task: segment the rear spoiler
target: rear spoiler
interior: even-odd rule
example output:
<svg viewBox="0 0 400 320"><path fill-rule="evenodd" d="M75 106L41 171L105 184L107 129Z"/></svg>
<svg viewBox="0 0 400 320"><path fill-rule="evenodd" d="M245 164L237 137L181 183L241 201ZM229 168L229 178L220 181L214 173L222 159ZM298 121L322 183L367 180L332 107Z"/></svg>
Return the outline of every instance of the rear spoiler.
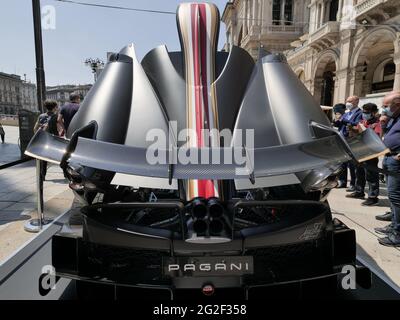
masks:
<svg viewBox="0 0 400 320"><path fill-rule="evenodd" d="M149 151L153 154L154 150L100 141L77 134L70 140L60 138L41 130L37 132L30 142L25 154L34 158L60 164L65 161L74 168L87 167L118 173L148 177L167 178L171 183L173 179L216 179L220 180L241 179L248 177L254 183L254 178L268 177L301 172L321 168L337 168L341 163L351 160L362 162L389 152L377 135L370 128L364 131L356 137L346 140L334 129L327 126L311 122L309 127L315 132L315 139L311 141L297 144L275 146L252 149L241 147L242 156L238 162L235 158L236 149L232 148L184 149L180 151L192 154L199 161L185 164L176 161L176 155L179 150L157 150L158 158L169 159L164 163L149 163L146 157ZM204 155L211 159L208 164L201 164L199 160ZM217 163L211 161L217 158L221 160Z"/></svg>

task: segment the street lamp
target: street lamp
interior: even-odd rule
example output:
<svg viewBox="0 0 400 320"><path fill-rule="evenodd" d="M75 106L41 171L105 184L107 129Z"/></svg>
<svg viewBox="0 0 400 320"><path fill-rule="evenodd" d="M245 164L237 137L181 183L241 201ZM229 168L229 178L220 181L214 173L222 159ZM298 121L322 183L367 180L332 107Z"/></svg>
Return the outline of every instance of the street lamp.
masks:
<svg viewBox="0 0 400 320"><path fill-rule="evenodd" d="M104 67L104 62L97 58L96 59L90 58L89 58L84 61L85 65L91 68L94 75L94 79L95 83L97 81L98 71Z"/></svg>

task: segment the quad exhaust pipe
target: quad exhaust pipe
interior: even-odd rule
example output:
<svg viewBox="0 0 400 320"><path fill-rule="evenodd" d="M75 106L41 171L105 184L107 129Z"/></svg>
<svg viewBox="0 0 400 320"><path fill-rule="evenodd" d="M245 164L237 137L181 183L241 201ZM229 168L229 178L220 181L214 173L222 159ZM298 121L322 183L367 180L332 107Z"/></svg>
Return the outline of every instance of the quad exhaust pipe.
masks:
<svg viewBox="0 0 400 320"><path fill-rule="evenodd" d="M207 200L200 198L195 198L190 205L190 213L191 217L188 221L188 242L197 242L208 243L216 241L219 242L226 242L231 241L230 229L226 210L218 198L211 198Z"/></svg>

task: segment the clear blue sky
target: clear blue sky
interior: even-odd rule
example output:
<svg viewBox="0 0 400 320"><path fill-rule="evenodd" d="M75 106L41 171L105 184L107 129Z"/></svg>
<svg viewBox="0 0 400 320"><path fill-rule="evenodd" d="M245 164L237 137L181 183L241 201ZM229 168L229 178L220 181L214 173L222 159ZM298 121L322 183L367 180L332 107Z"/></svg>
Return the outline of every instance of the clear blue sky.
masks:
<svg viewBox="0 0 400 320"><path fill-rule="evenodd" d="M105 61L107 52L116 52L129 43L134 43L139 60L151 49L161 44L166 44L170 51L180 49L175 15L167 15L135 12L89 7L57 2L53 0L41 0L42 7L46 5L53 5L56 10L56 30L43 30L44 59L47 85L92 83L93 79L90 69L82 63L87 57L98 57ZM27 74L27 79L36 82L35 75L35 59L31 0L0 0L0 71L10 73ZM81 2L96 3L120 6L171 11L175 11L178 4L183 1L171 0L80 0ZM221 22L219 45L220 50L225 42L225 26ZM219 7L221 15L227 1L223 0L212 1Z"/></svg>

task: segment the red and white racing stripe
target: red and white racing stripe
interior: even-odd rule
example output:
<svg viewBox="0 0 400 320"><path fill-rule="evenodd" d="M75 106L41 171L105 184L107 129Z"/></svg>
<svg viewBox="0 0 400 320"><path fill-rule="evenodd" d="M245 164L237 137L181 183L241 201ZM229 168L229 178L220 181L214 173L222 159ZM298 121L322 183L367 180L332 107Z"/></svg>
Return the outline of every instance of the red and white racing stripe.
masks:
<svg viewBox="0 0 400 320"><path fill-rule="evenodd" d="M203 130L211 130L208 132L218 132L218 118L212 85L215 80L215 59L217 36L219 21L219 15L217 7L212 4L184 3L179 6L178 11L178 24L181 34L184 54L186 75L187 115L187 129L196 131L196 137L188 140L188 146L193 148L212 147L219 147L219 134L205 135ZM187 200L199 197L209 198L212 197L218 197L220 193L219 183L215 180L188 180L187 185Z"/></svg>

